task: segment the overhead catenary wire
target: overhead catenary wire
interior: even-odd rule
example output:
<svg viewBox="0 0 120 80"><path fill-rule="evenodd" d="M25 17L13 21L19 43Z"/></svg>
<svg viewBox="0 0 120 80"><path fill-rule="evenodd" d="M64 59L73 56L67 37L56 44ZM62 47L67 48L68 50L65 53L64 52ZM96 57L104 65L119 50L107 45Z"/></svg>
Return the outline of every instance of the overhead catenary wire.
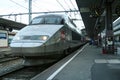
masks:
<svg viewBox="0 0 120 80"><path fill-rule="evenodd" d="M36 8L41 9L40 7L37 6L36 5L40 5L34 1L33 1L34 4L33 4ZM50 10L48 10L47 8L43 8L46 9L47 11L50 11ZM35 5L35 4L37 4Z"/></svg>
<svg viewBox="0 0 120 80"><path fill-rule="evenodd" d="M64 0L65 3L68 7L70 11L72 11L72 10L69 5L66 1L67 0ZM69 16L70 15L71 17L72 12L70 12Z"/></svg>
<svg viewBox="0 0 120 80"><path fill-rule="evenodd" d="M31 9L24 6L12 0L8 0L15 4L25 9L30 11ZM31 16L32 15L29 15L29 21L30 23ZM16 21L16 16L18 15L14 14L15 18ZM11 13L10 16L12 15ZM32 13L28 13L30 14Z"/></svg>
<svg viewBox="0 0 120 80"><path fill-rule="evenodd" d="M70 2L75 10L77 10L72 1L70 0ZM80 13L78 12L73 14L75 14L75 15Z"/></svg>
<svg viewBox="0 0 120 80"><path fill-rule="evenodd" d="M63 6L59 1L60 0L56 0L62 8L66 11L66 10ZM71 9L65 0L64 1L70 9L70 11L73 11ZM71 13L69 14L71 17ZM65 12L65 14L66 14L66 13Z"/></svg>
<svg viewBox="0 0 120 80"><path fill-rule="evenodd" d="M79 10L77 9L76 8L74 4L73 4L72 0L70 0L70 2L74 9L74 10ZM79 12L74 12L74 13L75 18L78 13L80 16L80 12L78 11Z"/></svg>
<svg viewBox="0 0 120 80"><path fill-rule="evenodd" d="M70 0L70 2L74 8L76 10L77 10L72 1Z"/></svg>
<svg viewBox="0 0 120 80"><path fill-rule="evenodd" d="M44 12L32 12L32 14L37 14L50 13L62 13L66 12L64 13L73 12L79 12L79 10L74 10L72 11L56 11ZM16 14L8 14L0 15L0 17L4 16L8 16L21 15L28 15L28 13L18 13Z"/></svg>
<svg viewBox="0 0 120 80"><path fill-rule="evenodd" d="M66 1L67 0L64 0L65 4L67 5L70 10L72 10Z"/></svg>
<svg viewBox="0 0 120 80"><path fill-rule="evenodd" d="M59 3L58 7L60 5L64 10L65 11L60 11L60 13L62 12L68 14L73 13L71 12L76 12L77 11L78 13L78 10L72 10L71 6L69 2L65 1L66 5L69 7L69 10L67 10L68 8L66 8L60 0L56 0L57 2L58 3ZM22 15L26 15L28 13L23 13L13 14L13 11L12 13L4 15L0 15L1 17L4 16L8 16L6 15L13 16ZM24 6L23 5L18 3L14 0L8 0L19 6L27 10L28 10L28 8ZM45 12L41 12L44 13L50 13L48 12L53 13L51 12L55 13L58 13L59 11L58 12L56 11L52 11L48 10ZM38 6L37 7L38 3L37 3L34 1L33 0L35 7L36 7L40 9ZM33 14L42 14L38 12L39 13L34 13L33 11ZM36 3L37 5L35 5Z"/></svg>
<svg viewBox="0 0 120 80"><path fill-rule="evenodd" d="M45 1L46 3L43 3L42 4L44 5L40 5L39 2L36 1L40 1L38 0L32 0L33 2L33 7L36 8L31 14L35 14L32 16L36 16L36 14L42 14L46 13L44 14L49 13L64 13L68 15L72 13L72 14L75 13L79 12L79 11L75 5L77 4L74 4L74 0L72 0L74 5L76 8L76 10L74 10L74 9L70 3L70 1L69 0L65 0L65 2L64 4L64 0L58 0L52 3L52 6L50 3L50 2ZM27 17L28 13L27 9L28 11L28 5L27 4L28 0L26 0L26 2L25 4L25 0L21 0L21 2L18 0L19 1L15 0L9 0L11 4L7 5L10 6L12 3L12 7L10 7L6 10L8 10L10 11L6 13L1 13L0 17L12 19L10 20L16 20L22 22L24 19L24 17ZM50 7L48 6L46 6L46 4L47 2L49 6L50 5ZM56 6L55 9L51 9L54 8L55 5ZM74 17L74 15L70 16L73 17ZM43 7L38 7L41 6ZM11 10L8 9L13 9ZM41 3L41 0L40 2ZM37 9L39 10L36 10Z"/></svg>
<svg viewBox="0 0 120 80"><path fill-rule="evenodd" d="M12 0L8 0L10 1L23 8L28 10L29 9L24 6Z"/></svg>
<svg viewBox="0 0 120 80"><path fill-rule="evenodd" d="M11 7L9 4L9 8L6 10L10 11L12 8L12 12L10 12L9 16L6 18L10 18L11 14L13 16L12 14L17 11L18 11L18 8L16 6L13 10L12 6L13 8L13 4ZM29 10L27 8L23 6L12 0L8 0L11 2L23 8ZM16 15L17 14L13 15L16 16ZM5 12L4 10L3 12ZM3 17L2 15L1 17Z"/></svg>
<svg viewBox="0 0 120 80"><path fill-rule="evenodd" d="M72 11L71 7L70 6L67 2L68 1L64 0L64 3L68 6L66 8L71 11ZM72 13L73 12L70 12L68 13L71 18ZM63 6L62 3L61 5Z"/></svg>
<svg viewBox="0 0 120 80"><path fill-rule="evenodd" d="M66 11L66 10L63 6L59 1L60 0L56 0L61 7Z"/></svg>

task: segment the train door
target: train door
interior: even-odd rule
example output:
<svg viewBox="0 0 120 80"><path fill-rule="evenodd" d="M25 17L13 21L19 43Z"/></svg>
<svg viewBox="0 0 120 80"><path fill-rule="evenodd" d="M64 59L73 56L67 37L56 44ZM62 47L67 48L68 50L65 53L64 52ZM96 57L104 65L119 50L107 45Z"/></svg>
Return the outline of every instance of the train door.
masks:
<svg viewBox="0 0 120 80"><path fill-rule="evenodd" d="M0 30L0 47L8 47L8 32L4 30Z"/></svg>

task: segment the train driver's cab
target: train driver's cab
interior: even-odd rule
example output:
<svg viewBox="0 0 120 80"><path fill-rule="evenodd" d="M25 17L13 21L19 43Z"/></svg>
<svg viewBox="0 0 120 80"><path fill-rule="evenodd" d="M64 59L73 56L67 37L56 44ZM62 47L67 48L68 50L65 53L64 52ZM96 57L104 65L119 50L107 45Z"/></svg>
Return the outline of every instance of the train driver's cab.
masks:
<svg viewBox="0 0 120 80"><path fill-rule="evenodd" d="M35 18L31 21L30 25L34 25L37 24L35 25L42 24L54 24L58 25L66 23L65 22L65 21L61 16L49 15L50 16L46 15L48 16L40 16Z"/></svg>

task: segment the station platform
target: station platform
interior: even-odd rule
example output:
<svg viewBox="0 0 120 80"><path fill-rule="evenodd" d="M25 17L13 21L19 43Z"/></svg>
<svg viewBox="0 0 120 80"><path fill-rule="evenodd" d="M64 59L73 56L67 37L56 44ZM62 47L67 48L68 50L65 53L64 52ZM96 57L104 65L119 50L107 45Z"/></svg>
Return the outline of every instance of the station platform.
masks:
<svg viewBox="0 0 120 80"><path fill-rule="evenodd" d="M60 61L46 70L39 74L30 80L120 80L120 55L114 54L102 54L101 48L99 47L94 46L92 45L88 45L88 44L83 47L83 48L78 50L65 58Z"/></svg>

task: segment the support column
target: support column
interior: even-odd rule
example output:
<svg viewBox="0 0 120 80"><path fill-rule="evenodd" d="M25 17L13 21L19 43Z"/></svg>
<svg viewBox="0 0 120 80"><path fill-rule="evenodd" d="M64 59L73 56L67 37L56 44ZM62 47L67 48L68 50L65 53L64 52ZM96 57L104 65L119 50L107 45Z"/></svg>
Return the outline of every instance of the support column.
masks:
<svg viewBox="0 0 120 80"><path fill-rule="evenodd" d="M110 53L114 54L114 44L113 33L113 29L112 25L113 27L112 22L112 2L111 2L108 0L106 0L105 7L106 5L106 11L105 22L106 36L106 42L105 47L108 54Z"/></svg>
<svg viewBox="0 0 120 80"><path fill-rule="evenodd" d="M31 19L32 7L32 0L29 0L29 22L30 24Z"/></svg>

